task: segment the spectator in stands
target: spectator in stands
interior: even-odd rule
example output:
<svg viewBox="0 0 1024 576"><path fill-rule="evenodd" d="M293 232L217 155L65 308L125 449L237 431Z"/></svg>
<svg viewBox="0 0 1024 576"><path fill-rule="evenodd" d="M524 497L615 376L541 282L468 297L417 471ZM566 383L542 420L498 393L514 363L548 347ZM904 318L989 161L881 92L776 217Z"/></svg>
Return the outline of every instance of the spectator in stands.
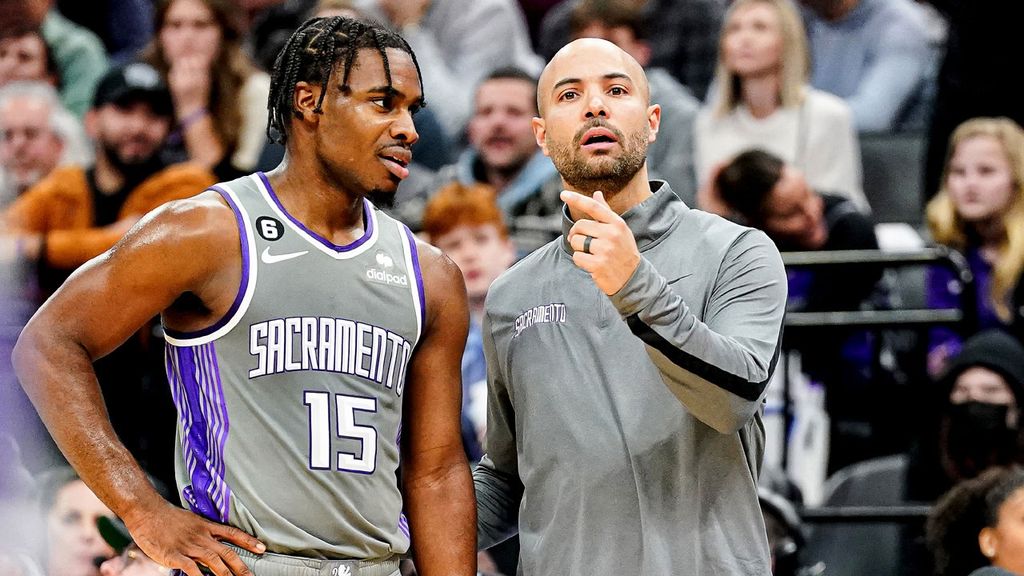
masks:
<svg viewBox="0 0 1024 576"><path fill-rule="evenodd" d="M425 182L418 191L404 192L399 206L404 219L415 226L421 220L423 203L440 188L456 181L467 188L479 182L496 190L498 204L515 230L516 220L522 217L539 217L552 221L551 229L556 231L561 215L561 180L550 160L540 151L533 133L532 120L537 114L536 79L519 68L501 68L489 73L476 90L473 115L468 124L467 133L470 146L462 153L456 163L443 167L432 181ZM527 250L551 239L549 235L540 234L535 241L532 234L524 231L521 248Z"/></svg>
<svg viewBox="0 0 1024 576"><path fill-rule="evenodd" d="M572 38L572 15L579 5L584 3L616 9L641 10L646 26L646 38L650 45L650 63L652 67L665 69L700 99L704 98L715 72L715 57L725 4L719 0L611 0L594 2L590 0L565 0L550 9L543 19L539 42L541 55L548 60Z"/></svg>
<svg viewBox="0 0 1024 576"><path fill-rule="evenodd" d="M789 0L738 0L729 7L721 34L715 97L702 108L696 124L696 158L698 181L704 195L718 165L744 150L758 148L771 152L802 172L813 188L848 197L863 211L870 209L862 190L859 149L849 107L839 98L807 86L807 62L806 38L799 15Z"/></svg>
<svg viewBox="0 0 1024 576"><path fill-rule="evenodd" d="M712 211L739 218L745 224L763 230L782 251L878 250L878 245L872 221L845 198L814 190L800 171L768 152L753 150L740 153L720 170L712 187L718 195ZM851 435L844 431L870 429L878 411L874 396L866 393L873 379L869 335L863 332L850 333L787 333L786 347L800 351L803 371L826 388L826 400L834 430L831 434L830 469L836 469L849 462L875 455L872 444L879 432ZM841 266L813 270L787 269L788 287L787 311L819 312L856 310L869 301L881 277L881 269L852 266Z"/></svg>
<svg viewBox="0 0 1024 576"><path fill-rule="evenodd" d="M144 52L144 59L160 71L170 89L173 101L175 125L168 142L172 160L179 161L190 160L211 169L223 181L253 171L266 142L267 106L270 82L269 76L256 68L242 48L239 26L234 19L238 13L230 0L161 0L157 5L156 20L157 37Z"/></svg>
<svg viewBox="0 0 1024 576"><path fill-rule="evenodd" d="M926 214L932 237L936 243L954 248L964 254L974 278L975 300L966 302L970 312L976 314L977 329L1003 327L1024 340L1024 294L1020 280L1024 265L1024 130L1011 120L1004 118L979 118L965 122L952 134L950 153L939 194L929 202ZM926 288L928 304L936 308L958 307L961 297L959 283L950 270L937 267L930 270ZM932 330L929 346L929 370L933 375L940 371L945 360L959 349L960 337L949 329Z"/></svg>
<svg viewBox="0 0 1024 576"><path fill-rule="evenodd" d="M482 440L486 417L486 367L483 350L482 325L485 298L491 283L514 262L516 254L494 189L486 184L466 184L452 182L439 190L428 202L423 217L423 231L430 242L450 257L459 267L465 279L470 309L470 329L462 364L463 392L463 412L469 419L475 431L473 440ZM470 454L471 461L478 461L483 452Z"/></svg>
<svg viewBox="0 0 1024 576"><path fill-rule="evenodd" d="M38 30L31 30L23 31L11 30L8 36L0 37L0 86L17 81L40 81L45 82L55 87L59 87L59 74L50 50L41 34Z"/></svg>
<svg viewBox="0 0 1024 576"><path fill-rule="evenodd" d="M1024 127L1024 82L1020 82L1018 75L1007 70L1007 55L1016 53L1020 45L1020 26L1024 19L1024 2L1008 2L1004 0L929 0L945 17L948 27L948 37L945 56L938 74L936 98L928 138L927 162L924 186L925 198L929 198L940 189L950 136L957 126L974 117L1009 117Z"/></svg>
<svg viewBox="0 0 1024 576"><path fill-rule="evenodd" d="M696 179L693 162L693 140L694 124L700 105L697 99L665 69L651 66L651 49L646 36L646 25L639 10L626 8L600 1L588 0L576 6L572 14L572 39L588 37L605 39L614 43L635 59L645 70L649 83L650 101L661 106L662 123L667 129L659 132L657 140L649 146L647 159L653 178L666 180L672 184L674 192L689 205L696 205Z"/></svg>
<svg viewBox="0 0 1024 576"><path fill-rule="evenodd" d="M810 49L813 59L812 86L845 99L853 111L855 125L859 131L875 131L922 130L931 111L939 50L929 38L925 11L912 0L801 0L809 9L805 13Z"/></svg>
<svg viewBox="0 0 1024 576"><path fill-rule="evenodd" d="M8 231L23 236L23 255L39 261L41 265L68 273L87 260L111 247L140 216L170 199L191 196L215 182L213 175L194 165L164 167L157 154L167 136L173 112L169 95L156 70L142 62L113 69L104 77L96 93L94 106L86 118L86 128L95 141L95 165L89 169L79 166L61 166L23 194L2 216Z"/></svg>
<svg viewBox="0 0 1024 576"><path fill-rule="evenodd" d="M40 493L40 508L45 518L46 530L45 560L44 565L47 576L99 576L98 563L113 557L114 551L100 536L96 522L99 517L112 515L111 511L99 500L70 467L61 467L49 471L43 476Z"/></svg>
<svg viewBox="0 0 1024 576"><path fill-rule="evenodd" d="M960 483L941 499L930 515L927 524L928 543L934 555L937 576L987 575L991 576L1024 574L1024 534L1021 523L1024 516L1024 469L1018 466L993 468L976 478Z"/></svg>
<svg viewBox="0 0 1024 576"><path fill-rule="evenodd" d="M0 209L4 208L16 197L47 175L59 164L86 165L92 158L82 127L76 118L61 105L57 93L50 85L38 82L17 82L0 89Z"/></svg>
<svg viewBox="0 0 1024 576"><path fill-rule="evenodd" d="M77 115L82 117L88 108L98 82L108 68L108 59L102 43L93 33L63 17L53 5L53 0L7 0L0 3L0 38L9 35L12 30L21 33L25 30L40 30L47 46L51 49L52 57L56 64L61 85L60 91L63 105Z"/></svg>
<svg viewBox="0 0 1024 576"><path fill-rule="evenodd" d="M499 67L516 66L533 75L539 74L543 62L532 52L522 12L513 0L376 0L376 5L384 21L397 28L414 50L423 72L424 93L429 105L452 138L461 134L473 111L473 89L489 71Z"/></svg>
<svg viewBox="0 0 1024 576"><path fill-rule="evenodd" d="M1021 430L1020 407L1024 406L1024 346L1006 333L998 330L989 330L976 335L965 342L961 351L950 359L944 373L921 389L916 414L907 415L920 432L909 454L903 485L904 502L932 504L958 482L973 478L989 467L1024 463L1024 435ZM931 559L922 536L917 529L908 527L902 537L902 565L907 576L932 575Z"/></svg>
<svg viewBox="0 0 1024 576"><path fill-rule="evenodd" d="M200 192L217 181L211 172L194 165L164 166L157 155L170 129L173 113L170 94L157 71L145 63L135 63L111 70L98 86L94 108L87 114L86 127L95 140L95 165L88 169L76 166L60 167L23 194L2 215L8 232L16 237L22 258L38 264L40 288L44 295L56 289L75 268L111 247L141 216L169 200L187 197ZM153 345L153 333L144 330L95 365L114 427L143 467L165 484L173 485L172 454L175 413L163 371L161 345Z"/></svg>

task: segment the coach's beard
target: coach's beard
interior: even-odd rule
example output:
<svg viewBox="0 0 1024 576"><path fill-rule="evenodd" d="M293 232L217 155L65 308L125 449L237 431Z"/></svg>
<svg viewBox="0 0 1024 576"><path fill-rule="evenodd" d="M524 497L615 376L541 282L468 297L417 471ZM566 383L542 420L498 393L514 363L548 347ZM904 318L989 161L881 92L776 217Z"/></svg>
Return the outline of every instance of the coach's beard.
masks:
<svg viewBox="0 0 1024 576"><path fill-rule="evenodd" d="M549 140L547 144L552 162L566 183L577 191L590 193L601 191L606 194L613 194L621 191L643 166L645 162L650 130L646 127L634 132L619 142L623 149L621 155L616 157L610 156L585 158L577 141L564 146Z"/></svg>

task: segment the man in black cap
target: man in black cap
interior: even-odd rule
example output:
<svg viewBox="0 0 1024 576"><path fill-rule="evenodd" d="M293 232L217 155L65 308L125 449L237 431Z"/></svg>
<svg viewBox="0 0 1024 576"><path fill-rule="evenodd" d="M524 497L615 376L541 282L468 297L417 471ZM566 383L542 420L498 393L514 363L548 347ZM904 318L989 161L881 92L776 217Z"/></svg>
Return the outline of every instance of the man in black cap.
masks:
<svg viewBox="0 0 1024 576"><path fill-rule="evenodd" d="M25 192L1 215L5 233L15 236L18 256L36 266L41 299L54 290L79 266L113 246L140 217L168 201L191 196L217 182L208 170L189 164L164 166L159 155L174 119L170 96L157 71L147 64L136 62L112 69L101 80L84 123L93 140L96 160L92 167L64 166L56 168L45 178ZM154 341L153 331L145 328L114 352L95 364L115 430L148 471L169 486L174 484L172 461L174 411L162 365L162 343Z"/></svg>

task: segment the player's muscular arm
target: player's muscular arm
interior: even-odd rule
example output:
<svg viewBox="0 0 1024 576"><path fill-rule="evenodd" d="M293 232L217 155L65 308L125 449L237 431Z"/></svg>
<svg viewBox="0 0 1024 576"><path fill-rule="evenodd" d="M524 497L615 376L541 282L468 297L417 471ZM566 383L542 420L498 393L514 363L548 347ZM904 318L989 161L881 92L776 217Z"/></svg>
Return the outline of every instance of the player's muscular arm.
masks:
<svg viewBox="0 0 1024 576"><path fill-rule="evenodd" d="M214 197L206 195L168 205L146 217L112 249L81 267L26 325L12 356L21 382L62 451L90 488L127 524L140 548L162 565L182 569L191 576L200 576L197 560L219 575L249 573L234 553L218 540L227 540L256 551L258 541L236 529L211 523L166 502L151 488L142 470L112 431L91 362L115 349L145 322L168 307L184 292L193 292L210 305L211 315L230 304L217 303L218 278L241 275L239 237L231 210Z"/></svg>
<svg viewBox="0 0 1024 576"><path fill-rule="evenodd" d="M476 510L471 475L463 450L460 432L461 388L461 360L468 332L468 312L464 282L455 264L431 247L418 242L421 257L427 306L427 316L423 336L410 363L408 382L405 389L402 458L403 481L406 509L409 516L415 562L421 576L466 575L475 574L476 550Z"/></svg>

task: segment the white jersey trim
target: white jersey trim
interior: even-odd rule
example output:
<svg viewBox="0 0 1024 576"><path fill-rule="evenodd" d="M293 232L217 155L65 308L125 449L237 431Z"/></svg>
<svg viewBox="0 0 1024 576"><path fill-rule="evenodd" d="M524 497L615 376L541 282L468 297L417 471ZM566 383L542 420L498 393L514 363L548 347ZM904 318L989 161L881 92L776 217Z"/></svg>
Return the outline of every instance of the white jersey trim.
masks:
<svg viewBox="0 0 1024 576"><path fill-rule="evenodd" d="M380 235L379 224L374 206L369 201L364 199L365 213L369 219L368 226L371 232L369 236L357 247L345 250L338 250L332 249L324 244L325 241L312 235L308 229L296 224L296 219L283 210L265 181L256 174L250 175L267 204L276 215L297 234L320 252L337 260L344 260L359 256L374 246L377 239Z"/></svg>
<svg viewBox="0 0 1024 576"><path fill-rule="evenodd" d="M175 337L165 332L164 336L166 341L172 345L181 347L203 345L221 338L235 327L245 314L252 300L256 285L258 270L257 262L258 256L256 250L254 237L255 233L247 211L234 191L224 186L216 185L211 188L228 197L236 214L236 220L240 221L245 228L239 232L244 234L248 251L247 261L242 261L242 282L246 283L243 296L240 304L231 316L216 330L211 333L195 337Z"/></svg>

